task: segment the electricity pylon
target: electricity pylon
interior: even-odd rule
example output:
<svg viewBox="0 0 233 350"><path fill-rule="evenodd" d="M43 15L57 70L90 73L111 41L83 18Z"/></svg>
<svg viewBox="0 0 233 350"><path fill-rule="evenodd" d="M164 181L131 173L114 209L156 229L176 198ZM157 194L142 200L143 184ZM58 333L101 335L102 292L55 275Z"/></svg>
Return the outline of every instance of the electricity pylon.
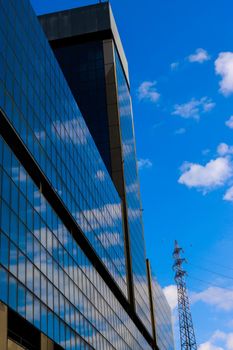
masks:
<svg viewBox="0 0 233 350"><path fill-rule="evenodd" d="M175 272L175 281L177 285L178 303L179 322L180 336L181 350L197 350L197 347L194 330L190 308L189 298L188 297L185 278L187 274L182 265L186 260L180 256L180 253L183 252L183 249L179 247L177 241L175 241L175 246L173 254L174 262L173 268Z"/></svg>

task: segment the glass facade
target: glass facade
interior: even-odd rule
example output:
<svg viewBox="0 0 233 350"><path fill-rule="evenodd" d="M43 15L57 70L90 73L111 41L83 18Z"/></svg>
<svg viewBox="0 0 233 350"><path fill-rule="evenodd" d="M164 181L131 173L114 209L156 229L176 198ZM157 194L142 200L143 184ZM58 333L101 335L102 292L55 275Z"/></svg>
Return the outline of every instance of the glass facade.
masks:
<svg viewBox="0 0 233 350"><path fill-rule="evenodd" d="M171 310L163 291L160 286L155 277L153 277L152 281L152 285L153 297L155 317L156 329L156 336L157 344L160 350L175 350L172 322Z"/></svg>
<svg viewBox="0 0 233 350"><path fill-rule="evenodd" d="M0 0L0 108L33 159L46 177L50 185L89 241L92 247L116 282L123 294L127 294L121 201L74 99L28 0ZM0 300L65 349L78 350L83 349L114 350L146 350L151 348L137 327L78 245L69 231L35 183L6 142L0 136Z"/></svg>
<svg viewBox="0 0 233 350"><path fill-rule="evenodd" d="M129 226L131 256L132 262L133 277L136 311L149 331L151 332L151 325L149 304L148 287L146 267L146 262L144 236L142 220L141 203L140 199L139 184L137 170L137 166L133 120L133 118L130 93L118 54L115 49L116 73L117 78L118 98L122 146L124 170L124 177L126 192L126 198L128 222Z"/></svg>
<svg viewBox="0 0 233 350"><path fill-rule="evenodd" d="M108 122L104 68L103 45L103 41L92 41L91 42L75 44L69 46L60 44L59 47L54 46L53 50L68 83L81 111L103 160L110 174L111 174L111 169L110 148Z"/></svg>
<svg viewBox="0 0 233 350"><path fill-rule="evenodd" d="M98 274L54 211L8 146L0 136L0 182L1 204L0 211L1 215L0 244L0 299L25 318L49 337L66 349L150 349L148 345L129 317Z"/></svg>
<svg viewBox="0 0 233 350"><path fill-rule="evenodd" d="M21 2L1 1L0 24L0 106L3 110L54 189L82 230L105 265L109 270L125 295L127 295L121 201L74 99L35 15L27 0Z"/></svg>
<svg viewBox="0 0 233 350"><path fill-rule="evenodd" d="M130 284L129 297L133 298L134 294L137 313L150 333L152 332L150 315L144 239L137 167L131 98L126 76L127 68L127 63L122 66L125 58L123 48L119 57L116 44L117 45L116 27L110 27L108 40L98 27L101 21L96 14L102 8L94 6L89 7L77 14L76 9L68 11L45 15L40 18L43 27L65 76L70 86L72 92L82 111L84 117L102 157L124 202L124 214L126 221L126 236L130 236L130 248L126 245L126 254L130 250L131 254L134 293L130 293L132 289ZM83 11L87 14L85 18L86 22L85 27L81 25L76 28L75 23L82 20ZM68 20L72 23L70 30L66 31L66 24ZM131 267L129 262L128 267L129 279L131 283ZM89 26L92 28L86 40L86 36ZM103 2L103 13L105 13L105 5Z"/></svg>

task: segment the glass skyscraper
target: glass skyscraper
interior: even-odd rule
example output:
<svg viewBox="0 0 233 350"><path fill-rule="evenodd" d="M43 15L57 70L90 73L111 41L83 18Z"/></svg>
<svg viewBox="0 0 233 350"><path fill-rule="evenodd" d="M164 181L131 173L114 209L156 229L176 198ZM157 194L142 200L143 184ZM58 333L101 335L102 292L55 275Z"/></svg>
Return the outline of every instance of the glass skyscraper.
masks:
<svg viewBox="0 0 233 350"><path fill-rule="evenodd" d="M0 349L58 350L63 349L95 349L99 350L118 349L148 350L158 348L152 332L140 199L137 172L132 112L127 63L109 4L105 3L41 17L40 20L50 42L52 49L28 0L0 0L0 329Z"/></svg>
<svg viewBox="0 0 233 350"><path fill-rule="evenodd" d="M123 205L123 214L125 221L125 234L129 243L126 248L128 259L127 270L128 274L129 296L132 304L148 331L151 332L151 325L146 274L146 262L141 211L141 206L139 190L135 146L128 66L125 55L109 3L95 5L49 14L39 18L73 94L82 112L83 116L121 198Z"/></svg>

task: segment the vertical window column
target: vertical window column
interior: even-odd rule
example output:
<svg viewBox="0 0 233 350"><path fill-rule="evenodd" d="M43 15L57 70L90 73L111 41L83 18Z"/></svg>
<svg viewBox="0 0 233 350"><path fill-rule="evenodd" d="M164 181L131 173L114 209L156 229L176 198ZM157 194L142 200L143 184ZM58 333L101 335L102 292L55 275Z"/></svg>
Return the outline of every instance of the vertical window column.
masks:
<svg viewBox="0 0 233 350"><path fill-rule="evenodd" d="M123 163L122 142L121 138L119 109L117 85L117 80L115 66L116 65L114 53L114 43L112 39L103 41L105 75L106 91L109 131L110 146L111 160L111 176L119 195L121 198L123 206L124 230L124 240L126 256L127 276L128 299L134 310L135 308L135 301L133 285L132 264L130 248L130 239L127 215L126 194Z"/></svg>

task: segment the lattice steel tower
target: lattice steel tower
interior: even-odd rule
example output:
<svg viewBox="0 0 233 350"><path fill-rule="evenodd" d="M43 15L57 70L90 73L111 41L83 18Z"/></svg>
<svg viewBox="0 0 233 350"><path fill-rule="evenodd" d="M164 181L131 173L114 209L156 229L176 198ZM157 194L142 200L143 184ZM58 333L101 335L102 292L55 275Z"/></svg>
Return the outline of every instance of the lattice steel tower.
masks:
<svg viewBox="0 0 233 350"><path fill-rule="evenodd" d="M187 274L182 265L186 260L180 256L180 253L183 252L183 249L179 247L177 241L175 241L175 246L173 254L174 262L173 268L175 272L175 281L177 285L178 299L179 324L180 332L180 336L181 350L197 350L197 346L195 336L192 319L187 291L185 278Z"/></svg>

